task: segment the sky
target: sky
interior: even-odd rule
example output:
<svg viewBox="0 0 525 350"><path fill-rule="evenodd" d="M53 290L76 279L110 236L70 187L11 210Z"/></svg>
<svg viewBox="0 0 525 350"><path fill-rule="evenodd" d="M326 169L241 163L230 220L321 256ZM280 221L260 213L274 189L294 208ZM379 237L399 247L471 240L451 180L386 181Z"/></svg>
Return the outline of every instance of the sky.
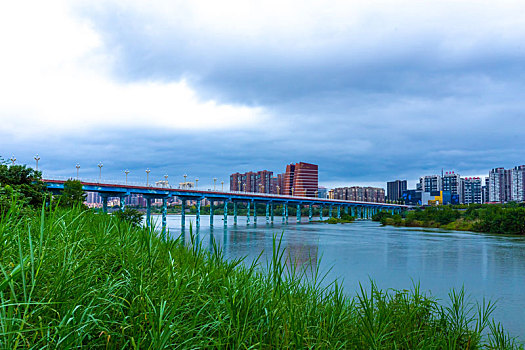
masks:
<svg viewBox="0 0 525 350"><path fill-rule="evenodd" d="M260 0L188 1L177 0L23 1L0 2L0 154L5 160L14 155L17 162L34 166L34 154L40 155L39 167L47 178L75 177L78 162L81 178L99 178L98 163L103 162L102 178L123 181L125 168L130 170L129 181L146 182L146 169L151 169L150 180L161 180L167 174L171 183L199 177L199 185L210 187L214 177L228 185L230 173L265 169L283 173L287 164L303 161L319 164L319 184L328 187L358 185L386 186L386 180L407 179L412 187L418 177L452 170L465 176L486 175L491 168L525 164L525 5L524 1L430 1L410 0L380 1Z"/></svg>

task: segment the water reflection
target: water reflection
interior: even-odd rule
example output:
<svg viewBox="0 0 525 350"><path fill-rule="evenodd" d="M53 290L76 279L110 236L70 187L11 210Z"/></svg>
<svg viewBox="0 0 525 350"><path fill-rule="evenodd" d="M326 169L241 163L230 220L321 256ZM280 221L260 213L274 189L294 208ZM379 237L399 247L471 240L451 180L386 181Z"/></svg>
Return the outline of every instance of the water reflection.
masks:
<svg viewBox="0 0 525 350"><path fill-rule="evenodd" d="M285 258L289 267L293 263L302 268L306 267L319 268L322 273L329 271L325 281L329 283L336 279L342 280L347 294L354 294L359 287L359 282L366 284L370 278L383 288L409 289L414 281L419 282L423 290L430 290L437 298L446 299L450 289L464 286L474 299L482 301L483 297L498 301L498 307L494 315L513 335L525 335L525 299L522 294L525 289L525 238L497 236L430 229L380 227L377 223L362 221L351 224L335 225L316 223L309 224L303 217L303 224L296 224L295 219L283 224L281 217L276 217L273 224L266 223L264 217L259 217L257 224L246 225L246 217L238 217L238 225L234 226L232 220L223 226L222 216L216 216L214 228L210 228L208 219L204 217L198 230L193 229L195 243L211 249L215 243L227 259L244 258L248 265L262 253L261 266L265 266L272 253L273 237L282 238L282 247L286 249ZM168 216L168 227L172 238L180 234L180 216ZM189 230L190 222L195 222L195 218L187 215L186 232L180 238L190 245Z"/></svg>

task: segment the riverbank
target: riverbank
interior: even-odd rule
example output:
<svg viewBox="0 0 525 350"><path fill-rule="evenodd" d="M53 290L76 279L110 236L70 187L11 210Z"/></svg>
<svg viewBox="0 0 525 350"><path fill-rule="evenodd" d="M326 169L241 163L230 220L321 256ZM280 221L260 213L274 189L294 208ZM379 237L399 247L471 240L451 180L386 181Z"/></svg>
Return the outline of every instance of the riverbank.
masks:
<svg viewBox="0 0 525 350"><path fill-rule="evenodd" d="M211 253L194 247L186 247L178 240L162 241L145 228L133 226L110 215L96 214L90 211L58 209L51 212L22 217L11 211L0 219L0 238L5 245L0 254L0 262L3 272L0 281L0 348L81 347L138 348L233 348L246 347L269 348L466 348L515 348L503 331L489 326L491 306L486 306L478 323L477 314L469 311L462 292L453 293L450 305L442 305L416 288L410 291L384 292L374 287L364 290L355 298L347 298L337 283L325 288L320 287L318 274L305 281L308 275L291 266L277 240L274 245L273 257L268 264L246 266L238 260L226 262L218 248ZM487 328L488 338L481 339L482 328Z"/></svg>
<svg viewBox="0 0 525 350"><path fill-rule="evenodd" d="M498 205L490 204L492 205L474 205L463 207L441 206L443 207L431 207L405 212L400 215L392 215L391 213L381 212L373 216L373 221L378 221L385 225L412 227L437 228L460 231L468 231L484 233L516 235L525 235L525 208L516 204Z"/></svg>

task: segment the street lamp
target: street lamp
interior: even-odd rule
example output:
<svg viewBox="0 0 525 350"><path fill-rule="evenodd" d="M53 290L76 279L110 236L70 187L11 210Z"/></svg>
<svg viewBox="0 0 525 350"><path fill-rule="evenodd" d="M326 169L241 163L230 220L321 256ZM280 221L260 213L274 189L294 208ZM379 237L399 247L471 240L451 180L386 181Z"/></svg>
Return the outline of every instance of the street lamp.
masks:
<svg viewBox="0 0 525 350"><path fill-rule="evenodd" d="M80 166L78 162L75 167L76 167L76 177L78 181L79 178L79 172Z"/></svg>
<svg viewBox="0 0 525 350"><path fill-rule="evenodd" d="M168 182L168 175L166 175L168 174L164 175L165 181L165 186L168 187L169 187Z"/></svg>
<svg viewBox="0 0 525 350"><path fill-rule="evenodd" d="M217 178L213 178L214 184L214 192L216 189L216 184Z"/></svg>
<svg viewBox="0 0 525 350"><path fill-rule="evenodd" d="M241 192L239 191L241 191L241 180L240 179L238 180L238 184L237 191Z"/></svg>
<svg viewBox="0 0 525 350"><path fill-rule="evenodd" d="M221 192L224 192L224 181L221 181Z"/></svg>
<svg viewBox="0 0 525 350"><path fill-rule="evenodd" d="M149 168L145 170L147 175L147 180L146 187L149 187L149 174L151 170Z"/></svg>
<svg viewBox="0 0 525 350"><path fill-rule="evenodd" d="M184 177L184 181L183 188L187 188L187 181L186 183L187 174L184 174L183 177Z"/></svg>
<svg viewBox="0 0 525 350"><path fill-rule="evenodd" d="M101 162L100 161L98 165L99 169L99 184L101 181L101 170L103 166L103 163Z"/></svg>
<svg viewBox="0 0 525 350"><path fill-rule="evenodd" d="M34 158L36 162L36 171L38 171L38 162L40 159L39 155L37 153Z"/></svg>
<svg viewBox="0 0 525 350"><path fill-rule="evenodd" d="M127 186L128 175L130 172L127 168L124 172L125 174L125 183Z"/></svg>
<svg viewBox="0 0 525 350"><path fill-rule="evenodd" d="M197 190L198 186L198 182L199 180L197 177L195 180L195 185L196 183L195 187Z"/></svg>
<svg viewBox="0 0 525 350"><path fill-rule="evenodd" d="M16 159L14 155L12 155L12 157L10 159L12 163L12 165L16 165L15 164Z"/></svg>

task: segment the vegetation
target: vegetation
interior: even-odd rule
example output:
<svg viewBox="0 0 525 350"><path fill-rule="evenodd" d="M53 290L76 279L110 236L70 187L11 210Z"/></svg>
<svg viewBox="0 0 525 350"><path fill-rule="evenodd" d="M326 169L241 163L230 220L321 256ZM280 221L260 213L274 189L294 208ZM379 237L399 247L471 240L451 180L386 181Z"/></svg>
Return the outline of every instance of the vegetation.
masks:
<svg viewBox="0 0 525 350"><path fill-rule="evenodd" d="M330 224L335 224L342 223L340 224L349 223L355 221L355 217L345 213L342 213L340 218L334 217L330 218L326 220L322 221L323 222Z"/></svg>
<svg viewBox="0 0 525 350"><path fill-rule="evenodd" d="M508 234L525 235L525 208L514 203L506 205L473 205L459 208L450 206L431 207L405 212L401 215L394 215L385 212L381 212L373 216L373 220L379 221L383 224L399 226L430 227L500 234Z"/></svg>
<svg viewBox="0 0 525 350"><path fill-rule="evenodd" d="M59 205L66 207L80 206L84 206L84 202L86 198L86 194L82 188L82 184L79 180L68 179L64 184L64 189L60 195L61 196L57 196L59 200Z"/></svg>
<svg viewBox="0 0 525 350"><path fill-rule="evenodd" d="M113 213L113 215L117 216L120 220L125 221L129 223L133 226L137 227L141 225L143 220L144 214L141 212L135 209L131 208L126 208L122 211L120 210Z"/></svg>
<svg viewBox="0 0 525 350"><path fill-rule="evenodd" d="M15 202L28 210L41 206L47 195L46 185L39 181L41 178L41 173L23 165L14 165L8 166L0 157L0 216L8 211Z"/></svg>
<svg viewBox="0 0 525 350"><path fill-rule="evenodd" d="M299 270L292 262L283 260L286 255L278 240L274 240L273 257L263 269L255 263L248 266L240 260L227 261L217 247L211 252L194 245L188 248L178 240L163 241L145 227L138 227L113 215L100 214L79 208L51 207L21 220L17 212L20 206L13 206L0 220L0 239L4 247L0 252L0 348L71 348L75 347L120 349L203 348L373 348L380 349L517 348L517 344L489 317L494 309L492 302L475 306L468 302L463 291L451 292L448 304L441 305L416 287L409 291L381 291L374 284L368 289L363 288L355 298L347 298L337 282L324 287L323 279L318 270Z"/></svg>

